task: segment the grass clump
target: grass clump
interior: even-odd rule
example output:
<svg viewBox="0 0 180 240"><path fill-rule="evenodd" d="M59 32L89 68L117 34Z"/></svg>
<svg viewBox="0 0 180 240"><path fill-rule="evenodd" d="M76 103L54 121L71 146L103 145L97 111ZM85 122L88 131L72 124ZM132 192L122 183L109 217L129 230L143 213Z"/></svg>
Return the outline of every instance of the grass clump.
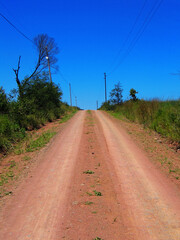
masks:
<svg viewBox="0 0 180 240"><path fill-rule="evenodd" d="M24 161L29 161L31 158L32 157L26 156L25 156L21 159Z"/></svg>
<svg viewBox="0 0 180 240"><path fill-rule="evenodd" d="M102 196L102 193L98 191L94 190L93 193L94 191L95 196Z"/></svg>
<svg viewBox="0 0 180 240"><path fill-rule="evenodd" d="M11 169L15 167L16 166L16 162L13 160L9 162L11 163L10 164L9 169Z"/></svg>
<svg viewBox="0 0 180 240"><path fill-rule="evenodd" d="M87 192L86 193L87 195L92 196L94 194Z"/></svg>
<svg viewBox="0 0 180 240"><path fill-rule="evenodd" d="M94 202L87 201L86 200L85 205L92 205L93 203Z"/></svg>
<svg viewBox="0 0 180 240"><path fill-rule="evenodd" d="M10 192L5 192L6 197L8 195L12 195L13 194L12 191L8 191Z"/></svg>
<svg viewBox="0 0 180 240"><path fill-rule="evenodd" d="M88 171L85 171L82 173L87 174L94 174L94 172L90 170L86 170Z"/></svg>

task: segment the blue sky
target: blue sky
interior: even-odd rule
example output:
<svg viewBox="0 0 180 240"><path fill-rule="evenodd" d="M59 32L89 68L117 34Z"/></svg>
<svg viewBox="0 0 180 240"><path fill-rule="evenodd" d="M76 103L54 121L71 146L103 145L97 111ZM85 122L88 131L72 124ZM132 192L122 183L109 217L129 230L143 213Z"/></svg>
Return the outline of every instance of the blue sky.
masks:
<svg viewBox="0 0 180 240"><path fill-rule="evenodd" d="M131 43L136 36L140 28L144 23L147 16L154 4L160 2L160 0L73 0L55 0L47 1L33 0L29 1L15 0L0 0L0 12L6 17L32 40L37 34L45 33L54 38L60 50L58 57L58 63L60 72L52 76L55 83L59 83L63 91L63 100L69 102L69 89L68 82L71 83L73 95L73 104L75 104L75 96L77 96L78 105L82 108L87 109L95 109L97 99L100 105L104 100L104 72L107 72L107 86L108 96L110 91L119 80L124 90L122 95L125 101L128 97L130 88L134 88L139 92L138 97L148 99L157 97L163 99L176 99L180 97L180 77L171 73L177 73L180 69L180 0L164 0L156 13L130 53L126 57L120 65L119 63L128 49ZM0 18L0 85L4 88L7 93L12 89L16 87L15 77L12 68L16 68L19 55L21 55L21 65L20 74L21 80L25 76L31 73L36 62L37 54L35 47L28 41L15 31L1 16ZM141 16L122 51L120 50L132 27L142 7L145 3ZM117 69L115 65L119 65ZM116 71L112 71L115 67Z"/></svg>

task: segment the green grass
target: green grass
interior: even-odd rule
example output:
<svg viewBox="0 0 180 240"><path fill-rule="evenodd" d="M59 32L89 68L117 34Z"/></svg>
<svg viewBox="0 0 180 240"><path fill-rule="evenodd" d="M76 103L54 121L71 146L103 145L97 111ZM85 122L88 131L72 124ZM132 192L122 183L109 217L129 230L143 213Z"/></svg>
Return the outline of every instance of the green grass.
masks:
<svg viewBox="0 0 180 240"><path fill-rule="evenodd" d="M86 170L88 171L85 171L82 173L87 174L94 174L94 172L90 170Z"/></svg>
<svg viewBox="0 0 180 240"><path fill-rule="evenodd" d="M139 123L144 125L144 127L152 129L171 140L176 141L180 143L180 100L174 101L168 101L152 100L150 101L140 100L135 102L131 101L127 101L125 102L121 105L117 106L113 106L111 107L111 111L107 111L116 118L121 119L125 119L125 118L131 121Z"/></svg>
<svg viewBox="0 0 180 240"><path fill-rule="evenodd" d="M92 240L104 240L102 238L98 237L97 237Z"/></svg>
<svg viewBox="0 0 180 240"><path fill-rule="evenodd" d="M16 162L13 160L9 162L11 163L10 164L9 169L11 169L15 167L16 166Z"/></svg>
<svg viewBox="0 0 180 240"><path fill-rule="evenodd" d="M8 183L11 178L11 181L14 177L14 172L11 170L9 170L9 171L0 175L0 186L2 186L7 183Z"/></svg>
<svg viewBox="0 0 180 240"><path fill-rule="evenodd" d="M12 148L14 144L23 139L25 136L26 135L25 130L24 128L20 128L20 126L12 120L11 119L7 114L1 115L0 116L0 151L4 151L5 152Z"/></svg>
<svg viewBox="0 0 180 240"><path fill-rule="evenodd" d="M6 153L11 150L13 150L18 143L22 141L26 141L27 133L28 132L34 129L37 129L43 126L47 121L51 122L59 118L63 114L65 114L60 121L61 122L65 122L71 118L78 110L79 109L75 107L71 107L65 104L61 103L61 107L44 111L42 109L29 114L23 113L24 109L25 106L17 105L20 103L13 103L11 104L10 104L12 108L10 112L5 114L0 112L0 152L4 152ZM15 153L19 155L19 154L23 154L22 149L15 148Z"/></svg>
<svg viewBox="0 0 180 240"><path fill-rule="evenodd" d="M24 161L29 161L31 158L32 157L26 156L25 156L21 159Z"/></svg>
<svg viewBox="0 0 180 240"><path fill-rule="evenodd" d="M102 193L98 191L94 190L93 193L94 191L95 196L102 196Z"/></svg>
<svg viewBox="0 0 180 240"><path fill-rule="evenodd" d="M77 111L77 109L75 109L72 111L73 112L67 113L63 116L59 122L59 123L63 123L67 121L74 116Z"/></svg>
<svg viewBox="0 0 180 240"><path fill-rule="evenodd" d="M53 132L47 131L48 132L44 132L41 136L34 140L31 140L29 144L28 144L26 148L26 152L32 152L38 150L46 145L50 140L56 133L57 132Z"/></svg>
<svg viewBox="0 0 180 240"><path fill-rule="evenodd" d="M93 203L94 202L87 201L86 200L85 205L92 205Z"/></svg>
<svg viewBox="0 0 180 240"><path fill-rule="evenodd" d="M92 196L94 194L87 192L86 193L87 195Z"/></svg>
<svg viewBox="0 0 180 240"><path fill-rule="evenodd" d="M5 195L12 195L12 191L8 191L10 192L5 192Z"/></svg>

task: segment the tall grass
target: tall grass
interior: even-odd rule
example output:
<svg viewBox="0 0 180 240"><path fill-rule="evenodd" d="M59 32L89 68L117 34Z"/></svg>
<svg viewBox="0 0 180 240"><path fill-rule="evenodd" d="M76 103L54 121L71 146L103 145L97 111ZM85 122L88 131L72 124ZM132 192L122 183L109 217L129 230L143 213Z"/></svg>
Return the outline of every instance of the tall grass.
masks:
<svg viewBox="0 0 180 240"><path fill-rule="evenodd" d="M164 136L174 141L176 141L180 142L180 100L174 101L163 101L155 100L147 101L143 100L139 100L135 102L131 101L127 101L125 102L121 105L117 106L113 106L113 113L117 113L121 115L122 116L124 116L131 121L139 123L144 125L144 127L147 127L154 130Z"/></svg>
<svg viewBox="0 0 180 240"><path fill-rule="evenodd" d="M20 127L17 123L10 119L9 116L4 114L5 115L0 115L0 150L2 151L6 151L13 146L11 145L15 143L18 141L19 141L25 137L25 129Z"/></svg>

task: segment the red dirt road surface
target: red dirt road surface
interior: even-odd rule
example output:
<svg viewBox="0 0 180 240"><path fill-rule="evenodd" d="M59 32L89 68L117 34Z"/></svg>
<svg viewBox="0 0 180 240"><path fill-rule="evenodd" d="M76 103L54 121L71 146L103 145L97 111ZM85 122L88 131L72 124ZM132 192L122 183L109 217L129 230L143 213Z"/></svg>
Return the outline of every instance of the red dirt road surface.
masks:
<svg viewBox="0 0 180 240"><path fill-rule="evenodd" d="M91 240L95 239L114 240L127 240L131 239L138 240L176 240L180 239L180 191L160 170L156 168L143 151L137 147L130 137L117 122L100 111L79 111L68 123L64 128L41 154L41 158L36 168L32 171L31 176L23 180L9 200L4 205L1 211L0 218L0 239L5 240Z"/></svg>

